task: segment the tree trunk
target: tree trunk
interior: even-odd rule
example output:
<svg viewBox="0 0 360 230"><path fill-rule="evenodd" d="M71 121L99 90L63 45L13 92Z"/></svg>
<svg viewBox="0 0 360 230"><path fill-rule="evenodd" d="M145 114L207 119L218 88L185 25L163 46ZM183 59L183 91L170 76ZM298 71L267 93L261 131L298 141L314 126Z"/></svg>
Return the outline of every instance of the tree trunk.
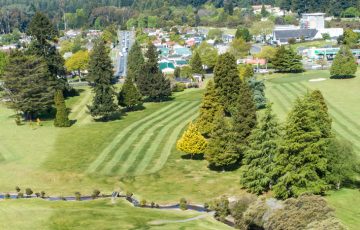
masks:
<svg viewBox="0 0 360 230"><path fill-rule="evenodd" d="M336 189L339 190L340 188L341 182L339 180L336 185Z"/></svg>

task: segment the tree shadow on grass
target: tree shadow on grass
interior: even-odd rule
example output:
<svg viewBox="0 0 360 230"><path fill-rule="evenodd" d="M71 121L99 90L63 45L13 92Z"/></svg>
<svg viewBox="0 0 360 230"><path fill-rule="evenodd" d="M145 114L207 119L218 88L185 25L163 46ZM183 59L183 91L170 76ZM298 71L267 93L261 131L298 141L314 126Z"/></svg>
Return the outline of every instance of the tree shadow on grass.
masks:
<svg viewBox="0 0 360 230"><path fill-rule="evenodd" d="M234 164L222 167L220 167L213 165L210 164L208 167L210 170L218 172L235 171L239 169L241 165L241 164L237 162L238 163L234 163Z"/></svg>
<svg viewBox="0 0 360 230"><path fill-rule="evenodd" d="M181 158L185 160L204 160L205 158L204 159L204 154L193 154L195 155L189 154L184 154L186 155L182 155Z"/></svg>
<svg viewBox="0 0 360 230"><path fill-rule="evenodd" d="M335 76L331 76L330 79L351 79L357 77L354 75L345 75L341 76L333 75Z"/></svg>

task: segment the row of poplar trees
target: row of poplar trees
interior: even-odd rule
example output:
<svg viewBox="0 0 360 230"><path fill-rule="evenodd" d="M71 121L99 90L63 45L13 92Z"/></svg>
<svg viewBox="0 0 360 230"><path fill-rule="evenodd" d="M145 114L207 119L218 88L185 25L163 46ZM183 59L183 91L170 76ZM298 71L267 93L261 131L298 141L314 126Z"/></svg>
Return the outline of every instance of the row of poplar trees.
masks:
<svg viewBox="0 0 360 230"><path fill-rule="evenodd" d="M339 188L342 183L351 179L357 169L355 157L349 144L337 140L331 129L332 122L324 99L320 91L309 92L302 98L298 98L284 125L279 123L272 111L272 104L268 103L264 112L259 121L257 119L256 109L253 97L253 93L246 80L241 80L236 69L235 57L227 53L220 56L214 71L214 80L208 83L200 108L199 118L187 129L177 143L177 149L190 154L204 154L205 158L209 163L210 168L224 170L232 169L240 167L240 183L252 193L260 194L272 190L277 198L284 199L306 193L322 194L331 187Z"/></svg>
<svg viewBox="0 0 360 230"><path fill-rule="evenodd" d="M33 37L29 47L23 51L17 50L12 51L9 56L8 63L6 64L4 76L2 76L4 93L3 96L8 102L8 106L16 111L18 115L23 114L26 120L31 120L41 115L50 114L54 106L56 109L56 115L54 123L55 126L64 127L70 126L70 122L67 115L68 112L65 105L63 93L67 91L65 76L64 60L57 50L55 46L59 34L55 27L45 15L39 12L34 15L26 33Z"/></svg>

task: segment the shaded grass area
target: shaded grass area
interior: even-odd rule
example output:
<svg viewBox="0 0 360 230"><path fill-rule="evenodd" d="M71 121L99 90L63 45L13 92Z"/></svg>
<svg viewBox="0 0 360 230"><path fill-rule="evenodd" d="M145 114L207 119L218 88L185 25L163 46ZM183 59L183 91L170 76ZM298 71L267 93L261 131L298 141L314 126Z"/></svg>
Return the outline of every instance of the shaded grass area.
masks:
<svg viewBox="0 0 360 230"><path fill-rule="evenodd" d="M339 190L341 191L336 191L330 192L326 198L329 203L331 207L335 208L335 213L338 218L351 230L356 230L360 229L360 190L344 189Z"/></svg>
<svg viewBox="0 0 360 230"><path fill-rule="evenodd" d="M50 202L39 200L10 200L1 202L0 209L0 229L41 229L48 230L81 229L93 230L104 229L175 229L232 229L216 221L209 217L184 223L175 223L155 225L156 221L161 220L182 220L200 215L201 214L189 211L169 211L150 209L145 209L135 208L130 206L122 200L117 200L114 205L109 199L101 200L85 202Z"/></svg>
<svg viewBox="0 0 360 230"><path fill-rule="evenodd" d="M304 95L308 90L315 89L319 89L323 94L328 106L333 122L333 130L338 137L349 141L353 144L354 150L360 158L360 108L357 103L360 99L358 92L360 85L360 77L351 79L341 80L329 79L329 71L310 71L302 74L274 74L266 80L266 92L267 96L274 104L273 108L281 121L284 121L293 104L297 97ZM360 220L359 216L360 208L359 191L355 189L343 189L339 191L333 191L326 197L331 206L335 208L337 217L348 227L355 230L360 228ZM308 80L318 78L325 78L325 81L311 82Z"/></svg>

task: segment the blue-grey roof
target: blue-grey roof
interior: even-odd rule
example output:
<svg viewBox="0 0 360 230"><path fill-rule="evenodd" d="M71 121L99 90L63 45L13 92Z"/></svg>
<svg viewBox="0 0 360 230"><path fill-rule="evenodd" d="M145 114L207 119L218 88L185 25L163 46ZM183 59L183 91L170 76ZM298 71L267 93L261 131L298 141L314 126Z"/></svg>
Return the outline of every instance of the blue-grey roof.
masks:
<svg viewBox="0 0 360 230"><path fill-rule="evenodd" d="M281 41L286 42L289 40L287 39L295 38L295 39L303 37L306 39L311 39L315 37L318 31L315 29L297 29L293 30L275 30L274 33L274 38Z"/></svg>

